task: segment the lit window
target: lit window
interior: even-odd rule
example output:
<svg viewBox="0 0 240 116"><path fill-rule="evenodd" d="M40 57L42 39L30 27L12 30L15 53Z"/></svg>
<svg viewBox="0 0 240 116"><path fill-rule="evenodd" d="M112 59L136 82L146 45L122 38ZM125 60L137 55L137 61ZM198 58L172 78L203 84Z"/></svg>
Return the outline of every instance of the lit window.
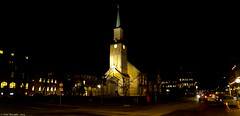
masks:
<svg viewBox="0 0 240 116"><path fill-rule="evenodd" d="M83 80L83 85L85 85L85 80Z"/></svg>
<svg viewBox="0 0 240 116"><path fill-rule="evenodd" d="M14 76L14 72L11 72L11 78L15 77Z"/></svg>
<svg viewBox="0 0 240 116"><path fill-rule="evenodd" d="M192 86L193 86L193 83L190 83L187 85Z"/></svg>
<svg viewBox="0 0 240 116"><path fill-rule="evenodd" d="M25 92L25 95L27 95L27 92Z"/></svg>
<svg viewBox="0 0 240 116"><path fill-rule="evenodd" d="M41 91L41 86L39 86L39 91Z"/></svg>
<svg viewBox="0 0 240 116"><path fill-rule="evenodd" d="M53 83L53 79L51 79L51 83Z"/></svg>
<svg viewBox="0 0 240 116"><path fill-rule="evenodd" d="M56 79L54 83L57 84L57 80Z"/></svg>
<svg viewBox="0 0 240 116"><path fill-rule="evenodd" d="M0 50L0 54L3 54L3 50Z"/></svg>
<svg viewBox="0 0 240 116"><path fill-rule="evenodd" d="M1 92L1 95L3 95L3 92Z"/></svg>
<svg viewBox="0 0 240 116"><path fill-rule="evenodd" d="M1 84L1 88L5 88L3 87L7 86L7 82L2 82Z"/></svg>
<svg viewBox="0 0 240 116"><path fill-rule="evenodd" d="M56 87L54 87L54 91L56 91Z"/></svg>
<svg viewBox="0 0 240 116"><path fill-rule="evenodd" d="M30 58L27 56L25 56L25 59L28 60Z"/></svg>
<svg viewBox="0 0 240 116"><path fill-rule="evenodd" d="M11 82L9 88L15 88L16 84L17 83Z"/></svg>
<svg viewBox="0 0 240 116"><path fill-rule="evenodd" d="M47 82L48 84L50 81L50 79L48 79Z"/></svg>
<svg viewBox="0 0 240 116"><path fill-rule="evenodd" d="M47 87L47 91L49 91L49 87Z"/></svg>
<svg viewBox="0 0 240 116"><path fill-rule="evenodd" d="M21 83L20 87L21 89L24 85L24 83Z"/></svg>
<svg viewBox="0 0 240 116"><path fill-rule="evenodd" d="M123 45L123 49L125 49L125 45Z"/></svg>
<svg viewBox="0 0 240 116"><path fill-rule="evenodd" d="M51 91L53 91L53 87L51 87Z"/></svg>
<svg viewBox="0 0 240 116"><path fill-rule="evenodd" d="M43 79L43 83L45 83L45 79Z"/></svg>
<svg viewBox="0 0 240 116"><path fill-rule="evenodd" d="M11 53L11 56L14 56L14 53Z"/></svg>
<svg viewBox="0 0 240 116"><path fill-rule="evenodd" d="M11 96L15 94L13 93L12 91L10 94Z"/></svg>
<svg viewBox="0 0 240 116"><path fill-rule="evenodd" d="M33 85L32 87L32 91L34 91L35 87Z"/></svg>
<svg viewBox="0 0 240 116"><path fill-rule="evenodd" d="M26 89L28 89L28 83L26 83L25 88Z"/></svg>
<svg viewBox="0 0 240 116"><path fill-rule="evenodd" d="M42 82L42 78L41 79L40 77L39 82Z"/></svg>

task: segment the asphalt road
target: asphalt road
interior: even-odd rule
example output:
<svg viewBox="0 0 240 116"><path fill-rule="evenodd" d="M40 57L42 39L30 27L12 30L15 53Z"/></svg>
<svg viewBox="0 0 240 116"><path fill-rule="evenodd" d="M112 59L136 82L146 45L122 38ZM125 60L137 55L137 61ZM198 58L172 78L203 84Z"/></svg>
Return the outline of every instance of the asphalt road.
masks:
<svg viewBox="0 0 240 116"><path fill-rule="evenodd" d="M121 106L110 106L106 105L102 106L98 105L92 106L73 106L65 105L43 104L40 103L36 104L26 104L22 105L12 104L4 104L0 103L0 116L21 116L46 116L44 115L51 116L63 116L67 115L76 116L118 116L122 115L141 116L197 116L240 116L240 110L232 107L230 112L225 111L225 106L222 106L217 104L213 102L205 102L199 103L196 99L192 98L184 98L186 99L181 99L177 101L167 103L151 105L141 106L139 105L127 107Z"/></svg>

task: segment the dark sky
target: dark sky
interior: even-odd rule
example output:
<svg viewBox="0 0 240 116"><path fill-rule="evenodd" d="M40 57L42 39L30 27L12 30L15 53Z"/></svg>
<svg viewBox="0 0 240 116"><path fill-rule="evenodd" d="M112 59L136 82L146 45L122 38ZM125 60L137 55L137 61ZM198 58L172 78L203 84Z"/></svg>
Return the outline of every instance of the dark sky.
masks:
<svg viewBox="0 0 240 116"><path fill-rule="evenodd" d="M128 60L141 71L149 73L155 73L158 69L163 75L173 73L182 66L184 70L196 72L199 76L202 83L206 82L211 83L224 76L228 75L229 68L238 56L237 50L239 35L239 20L237 10L232 4L222 3L193 3L171 2L167 3L158 1L152 2L147 0L139 1L119 1L120 7L121 26L124 31L124 36L125 42L128 48ZM60 71L85 73L92 74L100 74L106 72L109 66L109 44L113 42L113 29L115 25L117 8L116 7L116 1L109 2L97 1L69 3L46 3L8 4L2 8L1 15L1 46L6 46L6 48L14 48L21 53L29 55L36 67L52 67ZM207 82L206 79L212 79Z"/></svg>

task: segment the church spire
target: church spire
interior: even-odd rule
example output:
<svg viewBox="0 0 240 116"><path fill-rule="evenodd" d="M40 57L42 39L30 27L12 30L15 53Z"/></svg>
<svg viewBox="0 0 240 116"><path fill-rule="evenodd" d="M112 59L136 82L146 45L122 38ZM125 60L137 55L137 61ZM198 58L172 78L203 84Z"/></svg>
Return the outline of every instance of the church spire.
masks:
<svg viewBox="0 0 240 116"><path fill-rule="evenodd" d="M119 5L117 5L118 10L117 15L116 28L114 28L114 40L113 38L114 42L122 41L123 39L123 30L120 26L120 18L119 9Z"/></svg>
<svg viewBox="0 0 240 116"><path fill-rule="evenodd" d="M119 5L117 5L118 10L117 14L116 27L116 28L120 27L120 18L119 9Z"/></svg>

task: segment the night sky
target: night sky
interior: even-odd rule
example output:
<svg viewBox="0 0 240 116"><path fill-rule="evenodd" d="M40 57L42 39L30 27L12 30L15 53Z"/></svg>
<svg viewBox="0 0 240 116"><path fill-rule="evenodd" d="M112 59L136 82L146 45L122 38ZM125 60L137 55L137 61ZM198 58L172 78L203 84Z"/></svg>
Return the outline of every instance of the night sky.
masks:
<svg viewBox="0 0 240 116"><path fill-rule="evenodd" d="M121 26L124 31L124 35L125 43L128 48L128 60L141 71L150 74L150 75L159 71L165 79L169 78L182 67L183 70L195 72L198 76L200 87L217 87L216 81L224 77L228 77L230 68L239 57L239 51L237 54L239 43L237 39L239 39L239 19L236 13L236 7L225 3L196 3L168 2L170 3L143 1L136 1L118 1L120 5L120 10ZM109 46L113 41L113 29L116 23L117 1L91 1L86 2L69 3L37 3L18 5L20 4L6 4L1 13L1 44L2 48L13 48L20 53L29 55L36 69L41 69L47 67L51 67L60 72L71 72L97 75L107 72L109 65Z"/></svg>

